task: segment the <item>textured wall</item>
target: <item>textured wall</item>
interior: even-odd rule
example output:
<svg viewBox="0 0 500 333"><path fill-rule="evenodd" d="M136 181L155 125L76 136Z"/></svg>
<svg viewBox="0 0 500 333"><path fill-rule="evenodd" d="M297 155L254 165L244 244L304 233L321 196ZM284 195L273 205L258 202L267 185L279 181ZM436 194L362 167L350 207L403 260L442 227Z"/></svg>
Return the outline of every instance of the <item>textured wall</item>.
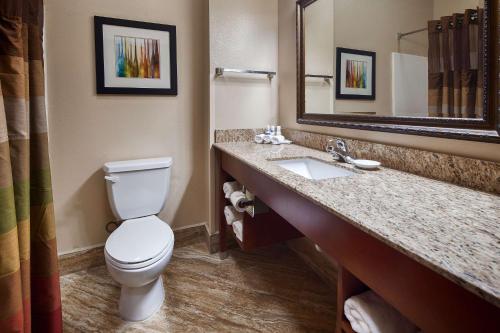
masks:
<svg viewBox="0 0 500 333"><path fill-rule="evenodd" d="M215 73L215 67L256 70L277 71L278 61L278 0L210 0L210 54L211 74ZM263 75L250 76L242 75L228 75L226 78L211 79L211 112L213 113L215 129L256 128L276 123L278 116L278 80L276 76L271 82Z"/></svg>
<svg viewBox="0 0 500 333"><path fill-rule="evenodd" d="M46 56L47 90L50 136L50 147L59 251L68 251L78 248L96 245L105 241L106 237L104 226L113 217L109 208L101 167L106 161L163 156L172 156L174 160L170 193L166 206L160 216L175 228L208 221L207 184L207 152L204 145L208 118L208 83L200 78L208 76L208 3L203 0L148 0L144 1L122 0L46 0ZM152 96L97 96L95 92L93 19L94 15L104 16L177 25L179 92L178 97Z"/></svg>

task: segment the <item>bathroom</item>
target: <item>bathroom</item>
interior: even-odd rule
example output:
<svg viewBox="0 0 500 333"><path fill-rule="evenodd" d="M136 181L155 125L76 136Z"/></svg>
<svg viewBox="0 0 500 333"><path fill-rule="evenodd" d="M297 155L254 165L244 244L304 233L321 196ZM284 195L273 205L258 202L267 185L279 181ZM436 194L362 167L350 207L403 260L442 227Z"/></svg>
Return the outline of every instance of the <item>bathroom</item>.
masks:
<svg viewBox="0 0 500 333"><path fill-rule="evenodd" d="M498 99L498 0L323 0L0 0L0 332L405 332L500 332L500 118Z"/></svg>

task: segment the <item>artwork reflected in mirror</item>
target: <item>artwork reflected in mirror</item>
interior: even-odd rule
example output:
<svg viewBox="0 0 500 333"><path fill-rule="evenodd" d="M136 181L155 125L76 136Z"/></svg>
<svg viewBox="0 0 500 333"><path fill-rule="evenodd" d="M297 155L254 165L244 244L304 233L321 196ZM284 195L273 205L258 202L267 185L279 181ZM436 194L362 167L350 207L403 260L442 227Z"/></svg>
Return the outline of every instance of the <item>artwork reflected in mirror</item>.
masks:
<svg viewBox="0 0 500 333"><path fill-rule="evenodd" d="M336 57L337 61L336 74L336 100L342 99L375 100L376 56L375 52L341 48L337 48L337 53Z"/></svg>
<svg viewBox="0 0 500 333"><path fill-rule="evenodd" d="M304 113L313 114L352 115L395 117L482 119L484 98L483 85L483 37L484 0L317 0L308 3L303 12L304 92L305 108Z"/></svg>

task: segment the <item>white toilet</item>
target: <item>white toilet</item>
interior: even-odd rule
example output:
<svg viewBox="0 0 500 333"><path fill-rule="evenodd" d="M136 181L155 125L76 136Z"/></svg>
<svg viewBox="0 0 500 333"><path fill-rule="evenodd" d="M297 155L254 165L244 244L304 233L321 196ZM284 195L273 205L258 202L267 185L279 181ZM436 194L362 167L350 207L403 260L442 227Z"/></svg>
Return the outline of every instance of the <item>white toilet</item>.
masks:
<svg viewBox="0 0 500 333"><path fill-rule="evenodd" d="M128 321L138 321L145 320L156 312L163 303L165 296L161 275L171 258L174 244L174 235L169 225L156 216L162 209L168 196L170 181L172 158L160 158L111 162L105 163L104 168L108 197L112 210L117 219L123 221L119 227L110 235L105 244L105 257L107 268L114 280L121 284L121 294L119 304L119 311L122 318Z"/></svg>

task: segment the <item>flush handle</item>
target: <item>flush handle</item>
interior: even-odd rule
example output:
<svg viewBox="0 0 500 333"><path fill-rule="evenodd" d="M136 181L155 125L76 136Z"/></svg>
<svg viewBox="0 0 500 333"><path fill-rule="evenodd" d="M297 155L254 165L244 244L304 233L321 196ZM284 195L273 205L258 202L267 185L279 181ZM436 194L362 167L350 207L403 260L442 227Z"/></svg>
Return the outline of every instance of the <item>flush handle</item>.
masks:
<svg viewBox="0 0 500 333"><path fill-rule="evenodd" d="M119 177L117 176L106 176L104 177L106 181L113 183L115 183L119 181Z"/></svg>

